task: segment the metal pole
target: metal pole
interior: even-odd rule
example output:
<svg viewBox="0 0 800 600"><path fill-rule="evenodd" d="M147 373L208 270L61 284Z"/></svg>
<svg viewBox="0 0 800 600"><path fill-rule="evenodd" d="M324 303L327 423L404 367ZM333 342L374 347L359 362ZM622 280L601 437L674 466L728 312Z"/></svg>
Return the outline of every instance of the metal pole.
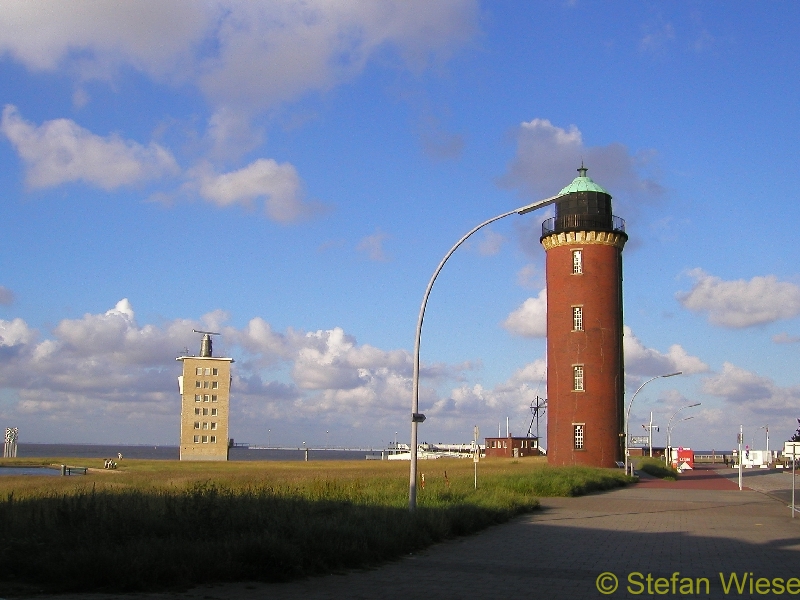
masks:
<svg viewBox="0 0 800 600"><path fill-rule="evenodd" d="M738 478L739 488L740 492L743 488L742 481L743 474L742 473L742 462L743 464L742 455L743 427L740 424L740 429L738 449L738 455L739 469Z"/></svg>
<svg viewBox="0 0 800 600"><path fill-rule="evenodd" d="M417 466L418 424L425 420L425 416L419 413L419 381L420 359L420 346L423 321L428 298L435 281L444 265L457 248L476 232L488 224L513 214L524 214L553 203L562 196L557 195L502 214L485 221L471 230L458 241L443 258L434 272L428 284L421 303L418 319L415 339L412 388L412 416L410 459L409 490L409 510L414 511L416 507L417 483Z"/></svg>
<svg viewBox="0 0 800 600"><path fill-rule="evenodd" d="M651 410L650 412L650 417L648 429L649 433L649 456L651 459L653 455L652 444L652 436L653 418L653 414Z"/></svg>
<svg viewBox="0 0 800 600"><path fill-rule="evenodd" d="M656 379L670 377L682 374L682 372L680 371L674 373L656 376L642 383L633 395L629 403L626 413L625 424L624 422L625 430L625 471L628 472L629 458L629 449L628 445L629 441L629 422L630 414L633 402L636 396L645 385Z"/></svg>
<svg viewBox="0 0 800 600"><path fill-rule="evenodd" d="M792 446L792 517L794 520L794 514L796 511L794 507L794 467L796 460L796 455L797 447L793 441Z"/></svg>

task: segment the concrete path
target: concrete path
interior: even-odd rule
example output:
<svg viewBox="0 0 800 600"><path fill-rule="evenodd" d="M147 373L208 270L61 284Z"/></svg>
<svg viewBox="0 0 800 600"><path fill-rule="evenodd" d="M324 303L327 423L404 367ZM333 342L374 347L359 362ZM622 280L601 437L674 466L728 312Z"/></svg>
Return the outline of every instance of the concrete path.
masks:
<svg viewBox="0 0 800 600"><path fill-rule="evenodd" d="M313 578L286 584L243 583L200 587L185 593L117 596L97 595L61 596L63 600L77 598L147 600L362 599L400 600L435 599L543 598L549 600L604 597L596 586L601 573L611 573L601 583L612 586L614 576L620 582L617 590L606 597L619 598L650 596L667 586L665 596L697 595L706 598L751 598L748 578L740 593L734 584L725 591L719 573L729 585L732 572L739 577L769 578L769 597L783 597L773 579L800 578L800 515L793 520L785 503L755 490L742 491L715 470L699 471L665 488L652 480L624 489L577 498L543 498L542 510L473 536L448 542L376 569ZM670 578L676 572L674 589L669 579L658 582L656 578ZM751 474L746 483L751 488L756 476ZM778 478L787 476L781 473L764 475ZM751 597L764 597L755 591ZM703 578L708 580L708 595ZM648 595L648 573L651 578Z"/></svg>

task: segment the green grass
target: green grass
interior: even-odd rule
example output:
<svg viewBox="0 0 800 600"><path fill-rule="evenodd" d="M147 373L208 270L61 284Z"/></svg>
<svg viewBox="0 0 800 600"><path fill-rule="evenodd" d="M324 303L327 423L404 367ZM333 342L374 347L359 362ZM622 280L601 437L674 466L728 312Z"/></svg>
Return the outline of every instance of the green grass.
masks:
<svg viewBox="0 0 800 600"><path fill-rule="evenodd" d="M659 478L670 480L677 480L679 473L677 470L665 465L661 459L647 457L639 459L635 467L644 472Z"/></svg>
<svg viewBox="0 0 800 600"><path fill-rule="evenodd" d="M617 471L585 468L550 468L535 459L516 462L490 460L479 464L479 490L473 489L472 461L442 460L420 463L420 472L426 472L426 488L418 490L418 510L408 512L408 463L383 462L237 463L185 463L166 461L125 461L116 472L93 472L86 476L42 478L4 476L0 481L0 594L46 591L135 591L183 588L202 583L243 580L276 581L379 564L455 536L470 534L538 507L537 496L571 496L623 485L631 480ZM70 464L100 467L100 461L69 460Z"/></svg>

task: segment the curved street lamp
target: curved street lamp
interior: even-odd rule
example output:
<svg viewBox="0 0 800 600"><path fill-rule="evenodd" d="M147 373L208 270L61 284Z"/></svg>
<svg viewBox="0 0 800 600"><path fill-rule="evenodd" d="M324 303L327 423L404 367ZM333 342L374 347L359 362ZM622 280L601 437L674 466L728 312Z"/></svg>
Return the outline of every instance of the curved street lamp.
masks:
<svg viewBox="0 0 800 600"><path fill-rule="evenodd" d="M701 402L691 404L687 405L680 408L672 415L668 423L667 428L667 459L664 465L669 466L671 462L671 431L672 427L671 425L672 421L677 414L681 411L687 408L695 407L701 405ZM690 419L695 417L687 417L677 422L680 422Z"/></svg>
<svg viewBox="0 0 800 600"><path fill-rule="evenodd" d="M410 452L409 503L409 510L414 511L416 507L417 454L418 438L418 424L424 421L426 417L419 412L419 380L420 348L421 334L425 310L430 292L437 277L446 262L459 246L463 243L472 235L486 225L513 214L522 215L553 203L562 196L560 194L521 207L494 217L485 221L470 231L457 242L443 258L434 272L425 291L421 305L417 325L415 341L412 392L412 418Z"/></svg>
<svg viewBox="0 0 800 600"><path fill-rule="evenodd" d="M647 384L656 379L670 377L682 374L682 370L678 372L656 376L642 383L633 395L628 406L625 419L625 472L628 473L629 459L629 423L630 413L634 399L641 389Z"/></svg>

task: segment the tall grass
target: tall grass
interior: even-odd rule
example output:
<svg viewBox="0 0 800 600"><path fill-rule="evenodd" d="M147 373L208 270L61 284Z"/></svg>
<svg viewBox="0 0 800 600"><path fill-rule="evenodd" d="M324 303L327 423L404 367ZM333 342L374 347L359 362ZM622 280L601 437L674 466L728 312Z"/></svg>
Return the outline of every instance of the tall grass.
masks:
<svg viewBox="0 0 800 600"><path fill-rule="evenodd" d="M473 489L471 466L462 461L440 461L428 467L426 490L419 489L419 509L411 514L407 509L407 465L328 463L298 464L263 463L208 465L139 461L125 463L125 473L100 473L83 477L47 478L50 482L31 483L32 478L20 478L19 493L10 481L0 481L0 594L41 589L49 591L133 591L185 587L205 582L244 580L276 581L376 564L417 550L450 537L468 534L536 508L540 495L574 495L625 484L626 476L613 471L579 468L559 469L500 461L483 463L478 490Z"/></svg>

